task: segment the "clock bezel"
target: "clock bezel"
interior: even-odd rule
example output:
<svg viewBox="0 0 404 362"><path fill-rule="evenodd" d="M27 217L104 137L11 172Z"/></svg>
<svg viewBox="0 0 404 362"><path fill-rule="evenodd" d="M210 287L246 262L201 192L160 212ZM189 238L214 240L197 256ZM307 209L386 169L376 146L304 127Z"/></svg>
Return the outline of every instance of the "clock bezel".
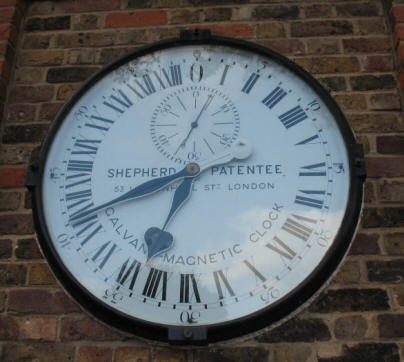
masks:
<svg viewBox="0 0 404 362"><path fill-rule="evenodd" d="M66 292L94 317L110 326L152 341L180 344L206 344L241 337L280 323L289 317L323 289L342 261L348 250L357 228L361 213L365 175L363 156L360 145L356 143L354 135L344 115L334 100L315 78L292 61L268 48L244 40L210 35L209 30L182 31L181 37L162 40L136 49L122 56L105 66L86 81L64 105L57 114L41 146L36 167L30 167L28 175L36 181L28 185L32 192L32 205L34 222L40 247L58 281ZM55 136L66 116L85 92L106 75L129 61L152 52L185 45L208 45L227 46L257 53L279 63L295 74L310 86L326 105L334 118L344 141L349 160L350 184L348 202L341 225L332 245L322 260L299 286L271 305L260 310L237 319L212 325L194 327L190 326L179 327L149 322L126 314L111 307L87 291L75 278L65 266L54 246L47 229L42 202L42 182L44 175L44 168L49 150Z"/></svg>

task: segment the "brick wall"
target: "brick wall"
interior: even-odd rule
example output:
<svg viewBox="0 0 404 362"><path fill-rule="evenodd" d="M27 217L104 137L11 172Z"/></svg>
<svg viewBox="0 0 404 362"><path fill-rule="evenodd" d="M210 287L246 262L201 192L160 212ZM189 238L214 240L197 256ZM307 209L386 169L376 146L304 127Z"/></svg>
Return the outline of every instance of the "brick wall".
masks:
<svg viewBox="0 0 404 362"><path fill-rule="evenodd" d="M4 361L267 361L399 361L404 355L404 129L401 91L404 86L404 5L399 1L367 0L283 0L100 0L34 1L0 0L0 108L3 113L0 126L0 354ZM308 309L278 328L242 344L193 351L153 347L103 326L84 313L57 285L39 251L33 236L29 196L23 186L26 166L31 150L39 144L56 112L80 84L104 64L136 46L178 34L179 29L194 26L211 28L214 33L244 38L270 47L290 57L313 74L333 95L344 111L359 140L365 147L369 179L366 186L364 215L359 232L348 257L332 283Z"/></svg>

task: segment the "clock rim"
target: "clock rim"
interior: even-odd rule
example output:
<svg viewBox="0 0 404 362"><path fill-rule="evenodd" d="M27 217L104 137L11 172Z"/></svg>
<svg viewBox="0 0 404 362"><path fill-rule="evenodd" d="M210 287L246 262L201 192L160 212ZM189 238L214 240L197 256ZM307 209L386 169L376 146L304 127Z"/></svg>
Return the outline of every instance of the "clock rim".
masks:
<svg viewBox="0 0 404 362"><path fill-rule="evenodd" d="M41 145L39 156L38 182L32 190L32 211L37 238L41 249L57 280L64 290L83 308L101 322L125 332L153 341L187 345L213 343L241 337L281 324L307 305L323 289L338 269L348 251L359 224L363 200L363 185L365 178L362 172L357 172L358 166L354 162L358 156L354 149L358 147L353 132L344 115L333 98L317 80L302 68L284 56L270 49L254 43L240 39L211 35L207 32L205 37L194 38L180 37L167 39L143 46L127 53L103 67L87 80L63 106L56 115ZM55 136L66 116L87 90L109 73L127 62L152 52L187 45L202 45L227 46L257 53L280 64L303 80L323 101L332 115L338 127L348 155L350 175L348 201L341 224L332 245L318 265L298 286L276 302L257 311L229 321L204 326L192 327L187 326L181 327L151 322L128 315L110 306L89 292L71 273L54 247L47 228L42 203L42 184L47 156ZM179 329L188 329L193 331L195 335L202 335L201 339L172 340L169 336L172 332Z"/></svg>

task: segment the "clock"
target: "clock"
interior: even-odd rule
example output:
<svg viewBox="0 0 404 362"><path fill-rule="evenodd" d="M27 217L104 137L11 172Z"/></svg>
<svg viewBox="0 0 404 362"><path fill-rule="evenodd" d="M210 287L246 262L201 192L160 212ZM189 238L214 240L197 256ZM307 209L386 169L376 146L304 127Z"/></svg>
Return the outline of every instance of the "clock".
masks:
<svg viewBox="0 0 404 362"><path fill-rule="evenodd" d="M178 38L166 40L139 48L106 66L85 83L58 113L38 153L32 156L26 182L33 195L33 214L39 243L48 263L63 287L83 308L108 325L149 340L177 344L204 344L237 338L270 328L289 318L319 292L336 271L348 250L360 217L365 170L363 153L342 113L332 98L313 77L291 61L267 48L245 41L211 35L209 30L182 31Z"/></svg>

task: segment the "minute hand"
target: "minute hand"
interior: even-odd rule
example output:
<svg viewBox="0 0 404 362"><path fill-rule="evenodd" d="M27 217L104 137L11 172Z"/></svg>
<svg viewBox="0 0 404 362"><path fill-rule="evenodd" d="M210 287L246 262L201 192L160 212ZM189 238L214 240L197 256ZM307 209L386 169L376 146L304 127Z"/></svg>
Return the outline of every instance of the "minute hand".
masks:
<svg viewBox="0 0 404 362"><path fill-rule="evenodd" d="M93 208L87 209L81 212L77 213L70 217L70 221L74 221L82 218L91 214L95 213L100 210L104 209L116 204L129 200L145 196L155 192L180 179L183 179L187 177L195 176L195 168L193 172L192 169L188 164L184 169L174 174L167 176L155 179L150 180L136 187L122 195L116 198Z"/></svg>

